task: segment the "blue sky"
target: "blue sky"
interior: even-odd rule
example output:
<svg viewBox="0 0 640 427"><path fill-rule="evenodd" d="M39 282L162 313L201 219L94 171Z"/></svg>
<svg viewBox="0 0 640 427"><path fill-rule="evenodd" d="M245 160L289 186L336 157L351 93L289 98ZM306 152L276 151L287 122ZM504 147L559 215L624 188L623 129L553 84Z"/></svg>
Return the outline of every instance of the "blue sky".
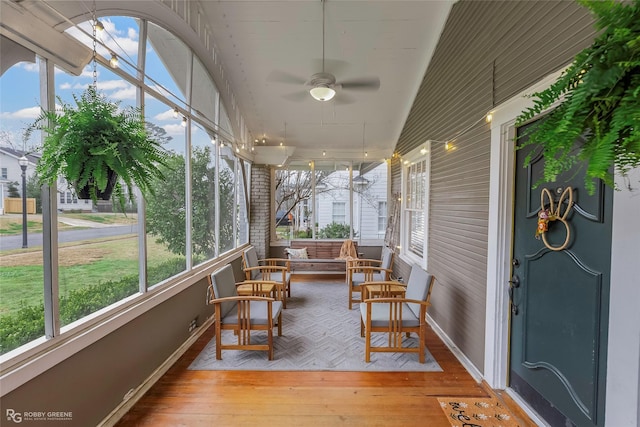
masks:
<svg viewBox="0 0 640 427"><path fill-rule="evenodd" d="M0 144L10 144L19 149L23 148L22 135L25 129L38 115L40 111L38 64L24 62L15 65L4 73L0 78ZM106 58L110 58L109 50L117 53L120 58L120 68L135 76L134 68L127 63L133 64L137 63L137 54L139 39L138 25L136 19L125 17L100 17L105 29L101 39L108 49L98 44L97 52ZM175 118L172 110L169 106L147 96L146 119L164 128L167 133L174 138L171 144L173 151L184 152L183 144L185 131L181 124L181 117ZM120 102L120 106L135 105L136 92L134 87L107 68L98 65L97 86L109 99ZM55 91L64 101L73 104L73 94L79 95L93 80L93 63L89 62L80 76L75 76L56 68L55 75ZM148 45L146 61L148 73L160 86L150 83L155 89L164 94L173 94L170 99L183 98L181 92L168 73L153 49ZM91 38L83 33L79 28L72 28L67 31L88 46L92 46ZM192 137L196 140L209 141L209 137L201 129L193 128ZM90 34L91 30L90 22L86 22L78 26ZM40 140L36 134L26 146L31 147Z"/></svg>

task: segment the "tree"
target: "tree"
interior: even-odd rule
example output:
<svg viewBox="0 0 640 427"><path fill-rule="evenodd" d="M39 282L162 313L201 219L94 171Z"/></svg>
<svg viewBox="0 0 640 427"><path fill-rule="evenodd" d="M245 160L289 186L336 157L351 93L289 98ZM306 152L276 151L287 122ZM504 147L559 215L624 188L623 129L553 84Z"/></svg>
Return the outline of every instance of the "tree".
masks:
<svg viewBox="0 0 640 427"><path fill-rule="evenodd" d="M312 193L312 183L314 179L316 184L321 182L329 174L324 171L290 170L278 170L276 174L275 190L276 211L284 214L277 218L276 227L287 219L289 214L303 201L311 199ZM316 186L316 194L326 191L326 189L320 189ZM305 210L305 214L311 215L311 211Z"/></svg>
<svg viewBox="0 0 640 427"><path fill-rule="evenodd" d="M11 198L21 198L20 191L19 193L18 186L18 182L12 181L14 182L9 182L7 187L8 193L8 197Z"/></svg>
<svg viewBox="0 0 640 427"><path fill-rule="evenodd" d="M167 167L163 172L165 178L154 182L154 196L148 197L146 211L148 231L156 236L158 243L166 244L171 253L186 255L185 168L185 160L183 156L173 153L169 158ZM216 207L214 202L215 186L215 169L210 163L212 156L210 147L194 147L192 154L192 228L192 253L197 256L212 257L215 253L216 240L215 231L215 223ZM219 178L221 219L224 213L233 212L234 194L234 177L230 170L221 167ZM220 220L220 247L226 247L233 242L233 222Z"/></svg>
<svg viewBox="0 0 640 427"><path fill-rule="evenodd" d="M41 185L38 176L34 174L27 179L26 187L26 191L27 197L35 199L36 205L36 213L42 213L42 190Z"/></svg>

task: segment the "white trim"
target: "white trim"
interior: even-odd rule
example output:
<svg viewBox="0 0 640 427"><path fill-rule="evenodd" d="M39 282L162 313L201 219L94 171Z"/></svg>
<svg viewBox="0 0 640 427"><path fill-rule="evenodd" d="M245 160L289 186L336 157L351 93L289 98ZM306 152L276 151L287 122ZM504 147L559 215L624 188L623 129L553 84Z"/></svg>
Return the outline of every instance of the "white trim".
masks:
<svg viewBox="0 0 640 427"><path fill-rule="evenodd" d="M497 389L505 389L507 385L509 330L509 301L507 297L507 285L511 271L513 202L514 182L514 123L517 116L527 108L533 105L533 101L527 96L551 85L561 73L556 71L530 88L494 109L491 125L490 184L488 234L489 235L487 259L487 291L486 298L484 378L491 387Z"/></svg>
<svg viewBox="0 0 640 427"><path fill-rule="evenodd" d="M455 344L433 319L430 315L427 314L427 319L428 323L436 334L443 342L463 366L474 379L478 383L482 382L483 377L482 374L466 356Z"/></svg>
<svg viewBox="0 0 640 427"><path fill-rule="evenodd" d="M640 312L637 307L640 296L639 269L638 264L640 249L640 222L637 217L640 210L640 167L628 173L628 181L616 174L616 182L621 191L615 191L613 197L613 213L609 316L605 419L605 426L640 426L640 349Z"/></svg>
<svg viewBox="0 0 640 427"><path fill-rule="evenodd" d="M424 144L416 148L404 156L401 160L401 193L400 232L400 258L408 264L417 264L427 271L428 267L428 253L430 208L431 148L431 141L427 140ZM422 258L413 253L408 251L409 232L408 227L412 226L406 219L406 204L407 196L406 192L407 184L407 170L413 164L423 160L425 161L425 181L423 199L424 197L424 213L423 224L424 228L423 249L423 253ZM406 160L410 164L404 164ZM421 152L426 149L425 153Z"/></svg>

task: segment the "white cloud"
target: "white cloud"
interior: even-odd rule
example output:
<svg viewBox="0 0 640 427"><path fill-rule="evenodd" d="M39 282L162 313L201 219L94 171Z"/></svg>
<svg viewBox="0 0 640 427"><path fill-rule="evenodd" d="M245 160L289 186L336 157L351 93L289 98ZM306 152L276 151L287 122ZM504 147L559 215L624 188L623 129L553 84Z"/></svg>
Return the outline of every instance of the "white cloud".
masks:
<svg viewBox="0 0 640 427"><path fill-rule="evenodd" d="M124 80L108 80L104 81L98 80L98 89L106 91L111 90L121 89L125 89L133 87L132 85Z"/></svg>
<svg viewBox="0 0 640 427"><path fill-rule="evenodd" d="M28 72L39 72L39 66L37 63L29 62L22 62L21 65L24 70Z"/></svg>
<svg viewBox="0 0 640 427"><path fill-rule="evenodd" d="M41 110L39 106L30 107L21 109L14 112L4 112L0 114L3 119L28 119L32 120L36 118L40 115Z"/></svg>
<svg viewBox="0 0 640 427"><path fill-rule="evenodd" d="M108 93L108 98L114 99L117 100L135 100L136 98L136 91L135 87L131 86L126 88L118 90L109 94Z"/></svg>
<svg viewBox="0 0 640 427"><path fill-rule="evenodd" d="M174 109L170 109L165 111L154 116L153 119L159 121L175 121L179 119L174 117Z"/></svg>
<svg viewBox="0 0 640 427"><path fill-rule="evenodd" d="M69 83L64 83L59 86L59 89L64 90L71 89L71 84Z"/></svg>
<svg viewBox="0 0 640 427"><path fill-rule="evenodd" d="M163 125L162 127L167 133L168 134L174 136L184 136L185 132L185 128L180 124L166 124L168 125Z"/></svg>
<svg viewBox="0 0 640 427"><path fill-rule="evenodd" d="M102 56L107 58L111 57L110 50L125 57L131 56L137 54L138 46L138 33L136 29L130 27L125 30L118 30L114 22L107 18L99 18L105 29L102 34L97 43L96 48L97 53ZM84 32L76 27L69 28L66 32L93 50L93 40L91 36L93 32L90 21L86 21L78 25Z"/></svg>

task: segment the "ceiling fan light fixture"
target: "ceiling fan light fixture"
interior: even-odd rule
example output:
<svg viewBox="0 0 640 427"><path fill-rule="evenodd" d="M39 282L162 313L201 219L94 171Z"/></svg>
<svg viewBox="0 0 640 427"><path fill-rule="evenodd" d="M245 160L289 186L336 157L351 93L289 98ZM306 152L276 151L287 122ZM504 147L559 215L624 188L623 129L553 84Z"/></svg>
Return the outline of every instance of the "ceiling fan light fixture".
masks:
<svg viewBox="0 0 640 427"><path fill-rule="evenodd" d="M310 89L309 94L315 99L319 101L329 101L334 97L336 93L334 89L326 85L317 85Z"/></svg>

